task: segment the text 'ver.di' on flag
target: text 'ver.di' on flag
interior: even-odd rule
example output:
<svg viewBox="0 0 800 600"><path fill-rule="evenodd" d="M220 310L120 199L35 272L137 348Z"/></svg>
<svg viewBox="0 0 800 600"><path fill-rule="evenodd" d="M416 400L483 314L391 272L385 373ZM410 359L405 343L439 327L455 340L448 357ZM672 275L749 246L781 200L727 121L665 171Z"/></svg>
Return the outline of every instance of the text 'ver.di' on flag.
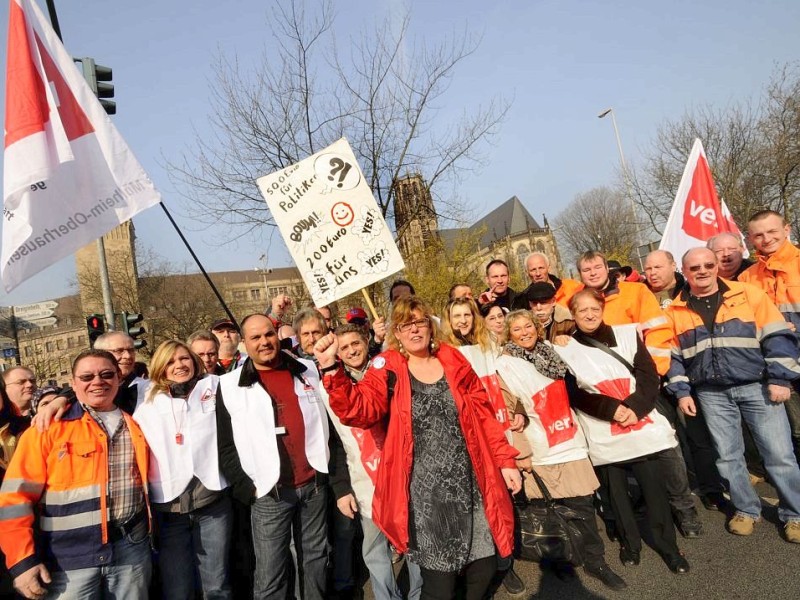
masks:
<svg viewBox="0 0 800 600"><path fill-rule="evenodd" d="M33 0L11 0L9 13L4 151L2 252L0 268L4 288L9 291L33 275L128 220L142 210L160 202L160 195L116 129L50 25Z"/></svg>
<svg viewBox="0 0 800 600"><path fill-rule="evenodd" d="M721 233L731 233L742 239L741 233L724 202L719 200L703 147L700 139L695 139L658 249L670 251L678 263L685 252L692 248L705 245L710 238Z"/></svg>

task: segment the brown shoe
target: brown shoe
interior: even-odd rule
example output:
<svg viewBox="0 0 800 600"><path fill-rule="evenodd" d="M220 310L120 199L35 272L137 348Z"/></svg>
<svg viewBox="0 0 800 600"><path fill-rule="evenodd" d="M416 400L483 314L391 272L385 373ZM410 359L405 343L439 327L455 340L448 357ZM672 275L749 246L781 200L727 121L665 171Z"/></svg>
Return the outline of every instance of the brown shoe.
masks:
<svg viewBox="0 0 800 600"><path fill-rule="evenodd" d="M753 532L755 523L760 520L737 512L727 524L727 528L729 532L736 535L747 536L751 535ZM798 530L798 534L800 535L800 530Z"/></svg>
<svg viewBox="0 0 800 600"><path fill-rule="evenodd" d="M800 543L800 521L792 521L786 523L784 529L787 542L796 543Z"/></svg>

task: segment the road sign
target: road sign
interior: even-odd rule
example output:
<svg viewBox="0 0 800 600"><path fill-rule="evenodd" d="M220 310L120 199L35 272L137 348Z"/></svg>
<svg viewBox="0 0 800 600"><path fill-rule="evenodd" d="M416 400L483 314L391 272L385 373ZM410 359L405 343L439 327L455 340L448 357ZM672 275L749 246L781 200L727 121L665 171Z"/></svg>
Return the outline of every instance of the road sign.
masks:
<svg viewBox="0 0 800 600"><path fill-rule="evenodd" d="M11 358L15 357L16 353L16 348L4 348L3 351L3 357L6 358Z"/></svg>
<svg viewBox="0 0 800 600"><path fill-rule="evenodd" d="M54 310L58 307L58 303L55 301L44 301L41 302L18 306L14 306L14 314L17 319L25 321L30 321L50 317L54 314Z"/></svg>
<svg viewBox="0 0 800 600"><path fill-rule="evenodd" d="M57 317L52 316L50 317L27 320L29 319L17 319L17 329L28 329L41 328L53 325L55 325L58 321Z"/></svg>

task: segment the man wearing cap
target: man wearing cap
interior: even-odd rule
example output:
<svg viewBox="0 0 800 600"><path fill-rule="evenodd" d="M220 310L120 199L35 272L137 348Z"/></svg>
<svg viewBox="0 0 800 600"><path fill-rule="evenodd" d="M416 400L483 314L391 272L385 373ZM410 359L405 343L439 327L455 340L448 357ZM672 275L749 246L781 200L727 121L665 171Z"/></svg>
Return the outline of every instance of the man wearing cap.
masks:
<svg viewBox="0 0 800 600"><path fill-rule="evenodd" d="M374 321L371 326L366 311L359 307L353 307L347 312L346 317L347 323L359 326L369 333L368 353L370 358L374 357L383 350L383 345L386 335L386 328L384 318L379 318Z"/></svg>
<svg viewBox="0 0 800 600"><path fill-rule="evenodd" d="M216 320L211 326L211 330L219 342L219 351L218 361L221 368L224 373L231 372L244 364L247 356L239 351L239 344L241 341L241 337L238 326L228 318L222 318Z"/></svg>
<svg viewBox="0 0 800 600"><path fill-rule="evenodd" d="M544 327L546 339L553 343L566 343L576 327L570 311L556 302L556 290L550 283L540 282L533 282L525 291L525 296L529 309Z"/></svg>
<svg viewBox="0 0 800 600"><path fill-rule="evenodd" d="M561 279L549 272L550 266L550 261L546 254L537 251L530 253L526 259L526 273L531 282L531 286L535 283L549 283L556 290L555 303L566 308L569 298L577 291L581 288L581 283L577 281L569 279ZM515 309L527 308L526 293L530 287L519 294L515 300L513 307Z"/></svg>

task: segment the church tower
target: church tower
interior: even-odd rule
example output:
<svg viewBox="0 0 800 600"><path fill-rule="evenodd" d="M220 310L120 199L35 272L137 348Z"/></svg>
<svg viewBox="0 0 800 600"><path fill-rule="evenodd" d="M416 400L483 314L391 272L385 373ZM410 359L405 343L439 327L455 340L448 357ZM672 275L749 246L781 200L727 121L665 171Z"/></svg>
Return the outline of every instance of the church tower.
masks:
<svg viewBox="0 0 800 600"><path fill-rule="evenodd" d="M130 311L139 312L138 273L135 249L135 231L132 221L129 220L116 227L103 237L112 295L112 300L115 312ZM97 243L93 242L77 251L75 255L77 276L80 292L81 304L84 315L104 313L102 291L99 274Z"/></svg>
<svg viewBox="0 0 800 600"><path fill-rule="evenodd" d="M395 181L394 186L394 215L399 247L404 256L410 256L421 251L438 236L438 220L429 188L420 173L413 173Z"/></svg>

